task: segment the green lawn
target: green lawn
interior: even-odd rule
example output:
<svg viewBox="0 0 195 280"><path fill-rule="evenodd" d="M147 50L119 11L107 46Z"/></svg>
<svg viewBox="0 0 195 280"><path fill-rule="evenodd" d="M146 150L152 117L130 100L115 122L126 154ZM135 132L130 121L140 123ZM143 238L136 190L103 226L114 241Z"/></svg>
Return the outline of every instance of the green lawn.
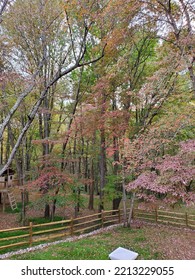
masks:
<svg viewBox="0 0 195 280"><path fill-rule="evenodd" d="M145 229L132 229L132 230L121 227L109 232L104 233L83 239L72 242L68 242L50 246L44 249L12 257L12 259L19 259L26 260L24 259L35 260L39 259L44 260L107 260L109 253L115 249L120 246L129 249L133 250L139 253L139 259L162 259L162 254L157 249L155 250L147 243L147 239L145 236Z"/></svg>

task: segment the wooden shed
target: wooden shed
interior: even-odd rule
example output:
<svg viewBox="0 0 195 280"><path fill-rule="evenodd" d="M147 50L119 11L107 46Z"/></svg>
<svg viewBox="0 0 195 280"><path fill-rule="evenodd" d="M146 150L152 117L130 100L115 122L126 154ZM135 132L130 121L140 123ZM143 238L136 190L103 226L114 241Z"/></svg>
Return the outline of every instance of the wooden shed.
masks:
<svg viewBox="0 0 195 280"><path fill-rule="evenodd" d="M14 176L15 173L13 169L9 168L0 176L0 189L4 189L9 187L13 185L12 184ZM0 171L3 167L4 166L0 164Z"/></svg>
<svg viewBox="0 0 195 280"><path fill-rule="evenodd" d="M13 183L14 177L15 172L14 171L12 168L8 168L0 177L0 204L4 205L3 206L3 211L5 210L5 206L6 198L8 197L10 205L12 209L13 210L14 210L18 207L17 206L14 194L13 193L12 188L11 188ZM0 171L3 167L4 166L0 164Z"/></svg>

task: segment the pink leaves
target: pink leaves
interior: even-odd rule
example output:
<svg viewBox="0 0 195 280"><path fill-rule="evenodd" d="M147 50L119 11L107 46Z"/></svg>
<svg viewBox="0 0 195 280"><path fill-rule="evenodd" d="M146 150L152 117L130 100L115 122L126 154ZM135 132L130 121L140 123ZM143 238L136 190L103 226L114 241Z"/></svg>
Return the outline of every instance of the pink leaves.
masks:
<svg viewBox="0 0 195 280"><path fill-rule="evenodd" d="M106 150L107 155L108 157L112 157L116 151L117 150L111 147L108 147Z"/></svg>
<svg viewBox="0 0 195 280"><path fill-rule="evenodd" d="M195 179L195 167L193 161L195 150L195 140L190 140L188 141L179 143L181 147L177 154L173 156L167 155L162 158L159 157L155 158L155 164L149 160L145 160L145 163L142 167L142 173L137 177L138 178L127 185L127 191L137 190L137 198L142 198L148 201L157 200L157 194L165 194L164 200L166 203L173 204L180 200L186 203L186 204L195 203L195 195L193 191L189 187L190 183Z"/></svg>
<svg viewBox="0 0 195 280"><path fill-rule="evenodd" d="M181 151L185 153L185 152L189 153L193 152L191 153L195 153L195 140L189 140L185 142L181 142L180 144L181 148Z"/></svg>
<svg viewBox="0 0 195 280"><path fill-rule="evenodd" d="M44 168L40 171L39 176L35 181L31 182L30 181L30 186L33 187L37 187L41 189L42 191L46 191L50 188L57 187L55 186L59 186L62 184L68 184L72 182L71 176L66 173L53 166L49 166Z"/></svg>
<svg viewBox="0 0 195 280"><path fill-rule="evenodd" d="M157 176L155 172L144 172L146 173L142 173L139 177L138 175L138 178L127 186L130 188L136 188L141 186L142 188L147 189L155 188L154 183Z"/></svg>

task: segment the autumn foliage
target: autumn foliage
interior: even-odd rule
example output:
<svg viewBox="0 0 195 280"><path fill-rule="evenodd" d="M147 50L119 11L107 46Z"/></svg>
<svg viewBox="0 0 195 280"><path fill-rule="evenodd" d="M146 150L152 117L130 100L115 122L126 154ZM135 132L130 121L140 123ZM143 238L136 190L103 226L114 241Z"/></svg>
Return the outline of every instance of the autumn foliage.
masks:
<svg viewBox="0 0 195 280"><path fill-rule="evenodd" d="M78 203L83 191L89 198L89 208L94 210L94 195L98 195L99 201L98 209L102 210L107 197L112 200L113 208L117 209L127 192L136 194L137 199L155 203L159 199L168 205L177 203L194 204L194 139L195 135L194 124L195 117L194 108L195 76L194 71L194 40L195 36L194 23L194 8L193 1L181 0L164 1L156 0L140 1L104 0L98 1L88 0L74 1L22 0L10 1L4 0L0 6L0 55L0 163L2 164L1 175L11 164L15 170L20 183L48 194L52 190L58 196L73 192ZM53 204L57 205L56 198Z"/></svg>
<svg viewBox="0 0 195 280"><path fill-rule="evenodd" d="M190 140L185 142L181 142L179 150L176 155L165 155L162 157L156 157L154 161L149 161L145 164L140 166L140 171L141 173L135 180L128 184L127 191L135 191L138 198L143 199L149 202L156 202L159 198L164 201L165 205L173 205L178 202L182 202L187 204L193 204L195 200L194 191L194 187L192 187L192 183L195 177L194 159L195 147L195 140Z"/></svg>

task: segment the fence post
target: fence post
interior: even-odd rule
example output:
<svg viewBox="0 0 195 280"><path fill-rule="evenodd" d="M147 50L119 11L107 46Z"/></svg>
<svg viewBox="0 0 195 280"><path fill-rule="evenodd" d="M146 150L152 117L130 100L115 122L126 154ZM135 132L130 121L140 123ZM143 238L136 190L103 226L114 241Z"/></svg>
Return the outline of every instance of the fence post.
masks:
<svg viewBox="0 0 195 280"><path fill-rule="evenodd" d="M33 224L31 221L29 224L29 245L31 248L33 241Z"/></svg>
<svg viewBox="0 0 195 280"><path fill-rule="evenodd" d="M71 237L73 235L74 231L73 226L73 222L74 222L73 218L71 218L70 227L70 231Z"/></svg>
<svg viewBox="0 0 195 280"><path fill-rule="evenodd" d="M185 216L186 224L187 228L189 226L188 223L188 213L186 211Z"/></svg>
<svg viewBox="0 0 195 280"><path fill-rule="evenodd" d="M102 229L104 226L104 211L102 209L101 213L101 217Z"/></svg>
<svg viewBox="0 0 195 280"><path fill-rule="evenodd" d="M121 222L121 212L119 208L118 210L118 219L119 225Z"/></svg>
<svg viewBox="0 0 195 280"><path fill-rule="evenodd" d="M158 221L158 209L156 207L155 212L155 220L157 224Z"/></svg>

